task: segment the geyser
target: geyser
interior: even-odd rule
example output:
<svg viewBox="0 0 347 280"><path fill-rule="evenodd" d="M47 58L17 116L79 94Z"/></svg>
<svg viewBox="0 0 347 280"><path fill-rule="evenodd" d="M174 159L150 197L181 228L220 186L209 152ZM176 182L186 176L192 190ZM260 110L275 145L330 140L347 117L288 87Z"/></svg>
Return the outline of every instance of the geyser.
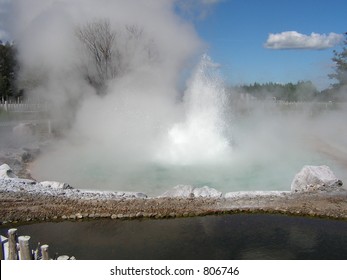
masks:
<svg viewBox="0 0 347 280"><path fill-rule="evenodd" d="M115 81L109 95L102 98L94 97L86 100L78 113L76 123L68 137L55 144L51 150L43 154L32 166L33 173L38 179L63 181L80 188L131 191L141 191L151 195L159 195L176 185L210 186L224 192L246 190L288 190L293 177L304 164L329 164L340 177L341 171L335 164L318 153L312 138L319 137L320 132L315 130L322 120L309 118L303 114L283 112L275 106L270 110L261 110L267 103L259 103L253 113L243 114L239 112L231 117L231 94L227 95L220 76L214 64L207 55L203 55L187 84L182 102L170 102L161 95L174 90L145 82L139 77L134 81L132 75L120 81ZM151 72L142 72L142 76L151 77Z"/></svg>
<svg viewBox="0 0 347 280"><path fill-rule="evenodd" d="M220 171L225 172L225 164L230 161L232 151L230 129L225 117L227 113L227 98L223 84L214 63L207 55L203 55L193 73L181 102L168 104L160 94L151 92L159 89L149 84L138 83L141 78L137 79L135 84L128 78L113 84L113 90L118 93L101 98L88 98L80 110L73 130L68 137L55 145L53 149L42 156L32 165L32 171L35 176L42 179L48 178L66 181L81 188L98 188L120 190L141 190L153 194L159 194L171 187L180 184L216 185L219 176L224 180L226 174L222 175ZM169 88L160 88L165 93L174 90ZM94 111L99 113L98 117L92 115ZM161 110L165 105L165 113Z"/></svg>
<svg viewBox="0 0 347 280"><path fill-rule="evenodd" d="M227 114L227 98L222 81L215 68L216 66L205 53L202 58L189 82L188 87L185 93L183 105L185 117L183 121L175 124L168 131L167 138L162 140L164 142L157 152L157 160L165 164L184 165L216 164L229 159L232 148L231 145L231 135L226 134L230 125L226 123L225 115Z"/></svg>
<svg viewBox="0 0 347 280"><path fill-rule="evenodd" d="M51 103L53 123L59 122L65 130L59 132L63 137L55 140L30 167L34 177L39 180L53 180L66 182L75 187L106 190L141 191L151 195L158 195L179 184L189 184L198 187L206 185L216 188L223 192L245 190L289 190L293 176L305 165L329 165L342 181L346 181L340 168L336 168L336 158L341 166L347 165L338 146L346 147L346 137L340 132L345 130L345 112L327 112L315 118L305 113L283 111L272 102L270 110L266 107L269 103L259 103L251 110L238 108L230 90L226 91L216 65L205 55L197 64L196 59L201 55L203 45L192 25L174 13L176 1L137 0L117 1L72 0L68 1L44 0L17 0L7 2L12 35L18 45L21 68L19 78L29 95L38 95ZM91 53L86 46L90 33L100 28L105 32L108 51L98 58L99 53ZM188 79L185 90L179 90L183 82ZM329 147L325 144L329 134Z"/></svg>

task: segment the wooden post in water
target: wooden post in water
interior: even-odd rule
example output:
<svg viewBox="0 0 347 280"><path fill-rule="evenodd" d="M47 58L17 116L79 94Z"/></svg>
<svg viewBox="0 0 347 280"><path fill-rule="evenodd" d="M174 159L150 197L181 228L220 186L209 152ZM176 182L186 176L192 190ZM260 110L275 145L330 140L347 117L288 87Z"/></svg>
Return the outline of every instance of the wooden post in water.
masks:
<svg viewBox="0 0 347 280"><path fill-rule="evenodd" d="M47 245L43 245L42 244L41 249L42 260L49 260L49 255L48 250L49 246Z"/></svg>
<svg viewBox="0 0 347 280"><path fill-rule="evenodd" d="M30 236L19 236L19 239L18 237L20 252L19 250L20 255L20 259L23 260L31 260L32 258L32 256L30 252L29 244Z"/></svg>
<svg viewBox="0 0 347 280"><path fill-rule="evenodd" d="M9 246L8 259L11 260L16 260L18 259L17 248L17 229L15 228L13 228L8 230L8 240Z"/></svg>
<svg viewBox="0 0 347 280"><path fill-rule="evenodd" d="M4 246L3 242L3 238L0 234L0 245L1 243L0 252L0 260L4 260L5 258Z"/></svg>
<svg viewBox="0 0 347 280"><path fill-rule="evenodd" d="M39 248L38 247L34 250L32 250L32 255L34 260L38 260L39 258Z"/></svg>

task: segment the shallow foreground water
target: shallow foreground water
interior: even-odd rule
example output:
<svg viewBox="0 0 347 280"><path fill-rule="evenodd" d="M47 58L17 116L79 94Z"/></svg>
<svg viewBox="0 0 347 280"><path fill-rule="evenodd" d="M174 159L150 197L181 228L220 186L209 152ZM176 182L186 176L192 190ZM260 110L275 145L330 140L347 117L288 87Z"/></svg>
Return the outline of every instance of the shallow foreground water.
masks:
<svg viewBox="0 0 347 280"><path fill-rule="evenodd" d="M342 221L323 219L260 214L235 214L229 215L157 220L146 219L142 220L114 220L106 219L83 222L74 222L44 223L18 226L18 235L30 235L32 246L38 242L50 244L51 257L56 253L74 256L78 259L89 259L93 260L102 259L347 259L347 221ZM6 232L7 228L1 227L0 232L3 236Z"/></svg>

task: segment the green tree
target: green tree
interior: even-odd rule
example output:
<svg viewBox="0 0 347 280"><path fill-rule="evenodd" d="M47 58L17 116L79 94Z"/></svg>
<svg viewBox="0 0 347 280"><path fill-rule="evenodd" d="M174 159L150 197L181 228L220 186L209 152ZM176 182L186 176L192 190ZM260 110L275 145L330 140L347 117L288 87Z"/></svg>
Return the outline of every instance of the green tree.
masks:
<svg viewBox="0 0 347 280"><path fill-rule="evenodd" d="M337 81L336 83L332 85L334 90L338 90L345 86L347 86L347 32L343 35L345 35L345 41L344 39L342 50L339 52L335 50L332 52L334 52L334 56L332 59L335 65L334 68L334 73L330 74L328 77Z"/></svg>
<svg viewBox="0 0 347 280"><path fill-rule="evenodd" d="M4 98L15 97L17 93L16 88L16 76L17 72L18 64L16 60L16 49L14 45L9 43L3 44L0 40L0 98Z"/></svg>
<svg viewBox="0 0 347 280"><path fill-rule="evenodd" d="M274 100L272 99L291 102L304 101L312 101L317 99L319 92L316 88L311 81L300 81L295 84L291 83L282 84L276 83L271 82L263 84L255 83L251 85L244 85L239 88L243 92L245 92L253 96L259 100L265 100L263 99Z"/></svg>

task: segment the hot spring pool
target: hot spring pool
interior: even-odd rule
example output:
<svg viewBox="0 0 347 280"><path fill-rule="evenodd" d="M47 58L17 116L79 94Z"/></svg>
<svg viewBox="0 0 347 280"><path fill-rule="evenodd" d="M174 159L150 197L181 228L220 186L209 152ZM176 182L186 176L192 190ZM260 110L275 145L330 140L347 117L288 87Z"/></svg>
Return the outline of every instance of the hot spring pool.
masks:
<svg viewBox="0 0 347 280"><path fill-rule="evenodd" d="M54 180L68 183L75 188L96 190L127 191L143 192L151 196L160 195L177 185L191 185L197 187L207 186L215 188L221 192L269 190L288 191L295 174L299 172L304 165L328 165L342 182L347 182L345 167L333 159L321 154L308 151L299 153L284 152L264 157L258 157L251 154L247 158L235 151L233 159L221 163L209 164L180 165L148 162L144 163L134 161L129 163L120 161L107 155L99 156L93 155L94 151L83 153L77 151L70 151L69 158L55 158L55 154L50 153L48 157L44 157L33 163L30 168L34 178L41 181L48 180Z"/></svg>
<svg viewBox="0 0 347 280"><path fill-rule="evenodd" d="M290 190L291 181L304 165L328 165L343 182L347 182L346 141L345 123L339 120L345 119L345 110L328 111L320 109L317 104L301 104L299 112L296 105L288 108L274 102L235 102L227 92L210 58L203 56L184 92L183 101L166 106L159 100L168 93L165 89L156 95L152 95L133 84L108 95L101 99L87 100L77 113L76 120L68 135L64 139L55 142L49 150L44 152L30 167L33 177L40 181L44 180L66 182L74 187L83 189L143 192L151 196L159 195L177 185L209 186L223 192L261 190L272 190L285 191Z"/></svg>

